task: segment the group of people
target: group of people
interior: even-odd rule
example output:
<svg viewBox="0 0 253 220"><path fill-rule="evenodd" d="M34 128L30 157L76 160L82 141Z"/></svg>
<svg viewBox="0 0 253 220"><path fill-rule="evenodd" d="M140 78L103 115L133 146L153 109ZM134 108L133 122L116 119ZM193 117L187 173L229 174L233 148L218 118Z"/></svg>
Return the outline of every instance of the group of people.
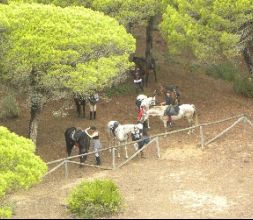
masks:
<svg viewBox="0 0 253 220"><path fill-rule="evenodd" d="M95 121L96 117L96 112L97 106L96 106L100 98L97 92L94 93L88 97L88 103L90 110L90 120L94 119ZM77 92L74 95L74 99L79 117L80 117L81 113L81 106L83 106L83 113L85 117L85 108L86 102L87 100L86 95L83 95Z"/></svg>
<svg viewBox="0 0 253 220"><path fill-rule="evenodd" d="M165 101L161 102L160 105L168 105L163 115L167 117L167 127L172 127L172 118L170 118L174 115L177 115L179 111L180 99L180 93L177 86L173 85L167 86L161 85L160 87L160 91L163 95L164 93ZM142 102L144 98L141 97L142 95L137 96L141 99L137 100L139 99L136 100L136 105L138 108L138 112L137 119L138 121L142 121L142 117L146 110L145 107L145 105L142 105ZM145 128L146 126L146 121L142 122L144 125Z"/></svg>
<svg viewBox="0 0 253 220"><path fill-rule="evenodd" d="M167 126L172 128L172 121L171 116L178 114L180 102L180 94L177 86L170 85L166 87L162 85L160 87L160 92L165 95L165 101L160 103L162 105L169 105L165 112L163 116L167 116ZM144 145L150 143L150 138L148 134L148 129L145 123L147 122L141 122L144 123L143 130L135 129L135 131L131 133L132 141L136 141L134 146L136 150L143 148ZM91 143L95 151L96 165L101 165L101 159L99 154L99 150L102 146L99 137L99 133L95 125L85 129L86 134L91 138ZM99 100L99 96L97 92L92 95L88 97L90 111L90 119L96 119L96 105ZM134 83L136 86L136 92L139 88L143 92L143 83L140 72L140 68L136 68ZM138 112L137 121L140 122L145 110L141 105L141 101L135 103L138 107ZM141 157L145 157L143 151L141 151Z"/></svg>

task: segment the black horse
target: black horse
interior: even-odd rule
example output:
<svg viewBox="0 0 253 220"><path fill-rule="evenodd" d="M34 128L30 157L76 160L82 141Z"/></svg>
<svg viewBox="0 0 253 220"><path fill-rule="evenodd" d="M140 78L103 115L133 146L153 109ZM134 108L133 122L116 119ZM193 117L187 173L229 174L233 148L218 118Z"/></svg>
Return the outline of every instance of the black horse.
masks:
<svg viewBox="0 0 253 220"><path fill-rule="evenodd" d="M147 87L149 75L150 71L153 71L155 78L155 82L157 82L156 67L155 59L152 56L151 61L150 65L145 58L141 57L134 56L133 55L132 60L139 69L140 69L141 76L143 79L145 75L145 83Z"/></svg>
<svg viewBox="0 0 253 220"><path fill-rule="evenodd" d="M90 144L90 139L88 135L80 129L79 128L71 127L69 128L67 128L64 134L65 135L66 147L68 157L70 156L74 145L78 146L79 150L79 154L83 154L88 153L89 148ZM80 157L80 163L84 163L87 158L87 155Z"/></svg>
<svg viewBox="0 0 253 220"><path fill-rule="evenodd" d="M85 117L85 111L86 101L86 97L81 95L82 94L78 94L78 93L74 95L74 101L75 103L78 116L79 117L83 116L84 119ZM82 115L81 113L82 110Z"/></svg>

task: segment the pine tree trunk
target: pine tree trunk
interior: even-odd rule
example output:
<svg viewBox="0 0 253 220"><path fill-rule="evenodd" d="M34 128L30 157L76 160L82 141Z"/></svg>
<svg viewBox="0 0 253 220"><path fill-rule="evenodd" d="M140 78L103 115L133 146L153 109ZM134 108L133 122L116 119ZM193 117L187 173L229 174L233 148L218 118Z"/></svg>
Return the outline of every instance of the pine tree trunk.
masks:
<svg viewBox="0 0 253 220"><path fill-rule="evenodd" d="M31 116L29 126L29 137L35 144L36 145L38 129L39 119L40 111L41 113L40 107L34 104L34 105L31 106Z"/></svg>
<svg viewBox="0 0 253 220"><path fill-rule="evenodd" d="M251 76L252 79L253 77L253 54L252 49L251 47L247 47L243 50L243 54L245 62L248 68L249 72Z"/></svg>
<svg viewBox="0 0 253 220"><path fill-rule="evenodd" d="M153 43L153 38L152 34L153 30L154 17L150 17L146 30L146 46L145 55L146 61L148 65L148 68L152 67L151 66L152 51Z"/></svg>
<svg viewBox="0 0 253 220"><path fill-rule="evenodd" d="M150 17L148 24L146 28L146 48L145 52L146 66L145 70L146 80L146 87L148 82L149 73L151 69L152 50L153 44L153 38L152 34L153 30L154 17Z"/></svg>
<svg viewBox="0 0 253 220"><path fill-rule="evenodd" d="M39 89L38 83L39 77L39 72L35 70L37 69L34 66L30 74L30 85L31 91L30 95L31 107L31 113L30 111L31 116L29 126L29 131L28 133L29 137L35 144L36 145L38 129L39 120L39 116L41 112L43 104L42 103L42 96Z"/></svg>

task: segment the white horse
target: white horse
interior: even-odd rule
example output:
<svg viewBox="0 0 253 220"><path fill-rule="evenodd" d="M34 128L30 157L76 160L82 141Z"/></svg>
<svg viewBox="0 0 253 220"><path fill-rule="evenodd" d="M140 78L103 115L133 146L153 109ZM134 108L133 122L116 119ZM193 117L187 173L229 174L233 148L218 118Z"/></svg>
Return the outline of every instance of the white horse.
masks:
<svg viewBox="0 0 253 220"><path fill-rule="evenodd" d="M137 131L140 132L143 130L143 126L141 123L135 124L128 124L122 125L117 121L109 121L107 125L107 131L111 138L116 139L119 143L120 144L125 143L125 157L128 158L127 146L126 144L130 133L133 133ZM120 150L118 150L118 157L120 157ZM116 125L118 126L115 126Z"/></svg>
<svg viewBox="0 0 253 220"><path fill-rule="evenodd" d="M175 121L184 118L186 118L188 122L190 127L193 126L193 122L194 122L196 126L198 123L198 118L195 105L193 104L183 104L179 106L179 111L177 115L172 115L171 117L172 121ZM167 110L168 105L165 105L161 106L155 106L144 113L142 118L141 121L143 122L149 118L151 116L159 116L162 121L163 121L165 129L166 127L167 129L167 117L165 116L164 115L166 108Z"/></svg>
<svg viewBox="0 0 253 220"><path fill-rule="evenodd" d="M138 105L140 105L139 107L144 109L144 113L145 112L149 110L151 106L155 106L156 102L156 97L157 93L155 89L154 96L152 97L148 97L145 95L141 94L137 96L136 101L137 102L141 103ZM150 128L149 124L149 120L147 118L147 124L148 128Z"/></svg>

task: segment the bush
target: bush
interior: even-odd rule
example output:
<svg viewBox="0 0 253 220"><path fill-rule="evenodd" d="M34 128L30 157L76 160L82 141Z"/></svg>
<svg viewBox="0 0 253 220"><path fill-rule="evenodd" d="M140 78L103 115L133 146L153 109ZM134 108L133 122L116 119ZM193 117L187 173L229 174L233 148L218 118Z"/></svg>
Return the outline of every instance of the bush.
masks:
<svg viewBox="0 0 253 220"><path fill-rule="evenodd" d="M14 118L19 116L19 112L20 112L17 102L14 96L10 95L8 95L1 100L0 105L0 119Z"/></svg>
<svg viewBox="0 0 253 220"><path fill-rule="evenodd" d="M87 219L92 218L92 219L104 216L106 216L118 213L122 207L122 198L120 194L116 185L110 180L97 180L91 181L84 182L77 186L73 191L68 199L68 207L73 214L78 217Z"/></svg>
<svg viewBox="0 0 253 220"><path fill-rule="evenodd" d="M12 209L10 207L6 206L2 206L2 208L0 205L0 219L10 219L12 215Z"/></svg>
<svg viewBox="0 0 253 220"><path fill-rule="evenodd" d="M237 78L234 82L234 86L233 84L234 89L236 92L237 93L244 96L248 97L253 98L253 84L252 79L250 80L249 78L245 77L237 77Z"/></svg>
<svg viewBox="0 0 253 220"><path fill-rule="evenodd" d="M239 75L239 70L233 65L229 63L224 63L226 64L212 64L208 65L206 72L206 74L217 79L221 79L229 81L234 81Z"/></svg>
<svg viewBox="0 0 253 220"><path fill-rule="evenodd" d="M10 209L3 206L4 197L7 193L21 188L26 190L34 184L39 182L44 174L47 170L47 166L39 157L34 154L35 150L35 144L30 140L10 132L7 128L0 126L0 218L7 217L12 214Z"/></svg>
<svg viewBox="0 0 253 220"><path fill-rule="evenodd" d="M116 86L114 85L110 88L105 91L106 95L111 98L111 97L116 96L128 94L129 94L136 90L135 89L133 85L127 84L121 84Z"/></svg>

